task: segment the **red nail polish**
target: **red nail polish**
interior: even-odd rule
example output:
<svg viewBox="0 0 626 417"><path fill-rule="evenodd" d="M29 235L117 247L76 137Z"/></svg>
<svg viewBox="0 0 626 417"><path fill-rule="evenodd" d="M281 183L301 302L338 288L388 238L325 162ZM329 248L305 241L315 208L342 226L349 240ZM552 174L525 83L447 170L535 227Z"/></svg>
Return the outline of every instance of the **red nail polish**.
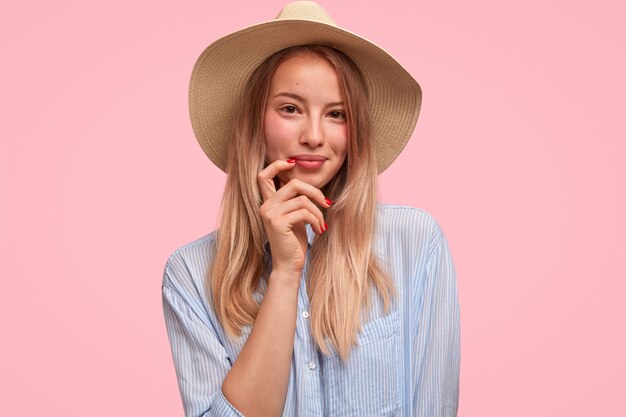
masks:
<svg viewBox="0 0 626 417"><path fill-rule="evenodd" d="M297 161L294 159L289 159L285 162L291 163L295 163Z"/></svg>
<svg viewBox="0 0 626 417"><path fill-rule="evenodd" d="M332 201L330 199L326 198L325 197L325 201L328 205L332 205Z"/></svg>
<svg viewBox="0 0 626 417"><path fill-rule="evenodd" d="M324 231L328 230L328 226L327 223L324 223Z"/></svg>

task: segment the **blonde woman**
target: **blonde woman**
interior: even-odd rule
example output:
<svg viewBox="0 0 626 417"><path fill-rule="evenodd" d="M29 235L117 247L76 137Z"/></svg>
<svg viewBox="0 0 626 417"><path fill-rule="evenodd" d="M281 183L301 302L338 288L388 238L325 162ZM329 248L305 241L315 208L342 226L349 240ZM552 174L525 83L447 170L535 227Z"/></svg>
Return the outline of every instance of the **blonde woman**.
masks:
<svg viewBox="0 0 626 417"><path fill-rule="evenodd" d="M193 70L190 92L190 111L195 134L208 157L228 174L218 230L176 250L166 263L163 285L164 314L186 416L455 416L458 408L459 348L459 313L453 262L442 230L429 213L414 208L376 204L376 178L401 152L415 127L421 102L420 86L392 57L372 43L337 26L320 6L310 1L287 4L276 19L235 32L213 43L201 54Z"/></svg>

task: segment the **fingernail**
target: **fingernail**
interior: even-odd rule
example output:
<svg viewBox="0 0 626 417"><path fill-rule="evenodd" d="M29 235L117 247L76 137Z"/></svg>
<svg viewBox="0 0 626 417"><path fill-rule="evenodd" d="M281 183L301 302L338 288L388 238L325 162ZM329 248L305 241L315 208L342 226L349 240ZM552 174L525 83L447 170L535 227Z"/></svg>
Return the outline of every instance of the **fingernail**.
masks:
<svg viewBox="0 0 626 417"><path fill-rule="evenodd" d="M324 231L328 230L328 226L327 223L324 223Z"/></svg>
<svg viewBox="0 0 626 417"><path fill-rule="evenodd" d="M325 201L329 206L332 205L332 201L330 199L326 198L325 197Z"/></svg>
<svg viewBox="0 0 626 417"><path fill-rule="evenodd" d="M294 159L289 159L285 162L291 163L295 163L297 161Z"/></svg>

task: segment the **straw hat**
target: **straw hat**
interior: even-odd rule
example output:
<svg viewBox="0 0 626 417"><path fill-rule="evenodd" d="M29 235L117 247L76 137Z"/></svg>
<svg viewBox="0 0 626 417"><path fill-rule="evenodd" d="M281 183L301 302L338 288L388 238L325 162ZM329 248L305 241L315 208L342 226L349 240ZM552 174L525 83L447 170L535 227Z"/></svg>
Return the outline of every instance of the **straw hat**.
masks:
<svg viewBox="0 0 626 417"><path fill-rule="evenodd" d="M369 91L370 112L379 173L385 170L396 158L405 146L415 128L421 104L421 88L413 77L392 57L377 45L353 33L339 27L322 7L311 1L297 1L286 5L275 19L239 30L215 41L202 52L194 66L190 82L189 101L191 123L197 139L210 160L221 169L225 170L229 140L236 114L234 108L246 82L253 72L266 58L283 49L294 46L314 44L330 46L343 52L353 60L362 72Z"/></svg>

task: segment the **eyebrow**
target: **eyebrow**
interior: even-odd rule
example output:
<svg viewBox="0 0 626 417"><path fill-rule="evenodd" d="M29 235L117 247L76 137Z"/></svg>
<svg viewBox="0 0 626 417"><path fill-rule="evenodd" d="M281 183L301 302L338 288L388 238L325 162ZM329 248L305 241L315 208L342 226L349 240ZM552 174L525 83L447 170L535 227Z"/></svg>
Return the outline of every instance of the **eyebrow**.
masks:
<svg viewBox="0 0 626 417"><path fill-rule="evenodd" d="M288 97L299 101L305 103L306 101L304 98L294 93L288 92L281 92L277 94L272 98L281 97ZM327 104L326 107L342 106L345 104L341 101L337 102L332 102Z"/></svg>

